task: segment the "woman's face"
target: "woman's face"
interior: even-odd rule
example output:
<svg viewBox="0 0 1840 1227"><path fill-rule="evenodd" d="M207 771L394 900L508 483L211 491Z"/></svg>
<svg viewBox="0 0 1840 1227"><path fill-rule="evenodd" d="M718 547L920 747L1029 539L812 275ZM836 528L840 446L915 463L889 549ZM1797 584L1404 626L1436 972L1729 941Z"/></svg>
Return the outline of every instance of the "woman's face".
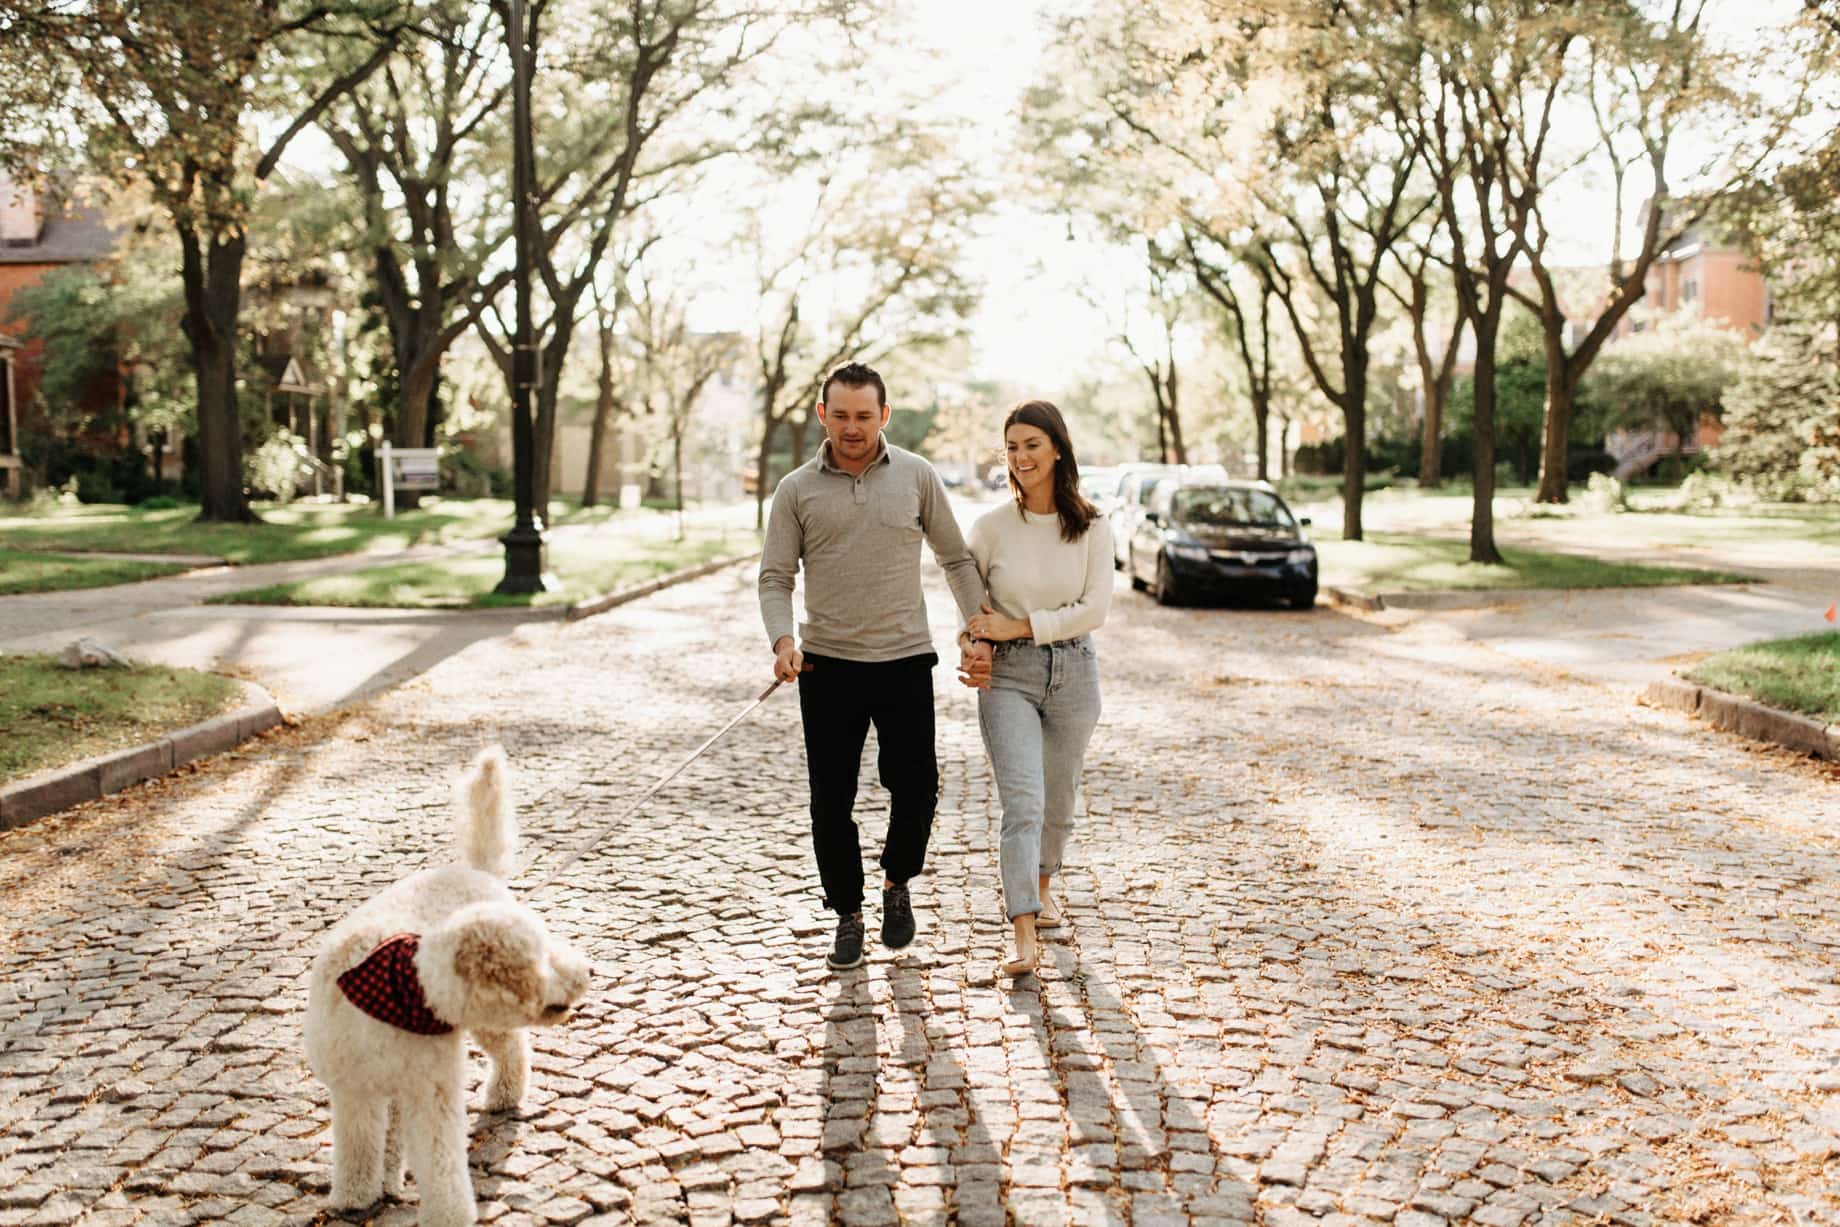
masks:
<svg viewBox="0 0 1840 1227"><path fill-rule="evenodd" d="M1051 492L1053 487L1055 465L1059 458L1048 434L1039 427L1019 422L1010 426L1006 432L1006 446L1008 466L1011 477L1026 495Z"/></svg>

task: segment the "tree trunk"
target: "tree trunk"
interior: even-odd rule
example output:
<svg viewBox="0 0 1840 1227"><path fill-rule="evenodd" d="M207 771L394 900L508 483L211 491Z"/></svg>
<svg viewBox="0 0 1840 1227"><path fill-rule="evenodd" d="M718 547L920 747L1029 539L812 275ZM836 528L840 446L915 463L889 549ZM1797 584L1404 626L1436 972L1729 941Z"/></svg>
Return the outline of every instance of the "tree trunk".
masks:
<svg viewBox="0 0 1840 1227"><path fill-rule="evenodd" d="M1549 339L1546 347L1548 367L1539 485L1535 497L1535 502L1561 504L1568 502L1567 473L1569 454L1569 431L1574 409L1574 383L1566 369L1567 362L1562 350Z"/></svg>
<svg viewBox="0 0 1840 1227"><path fill-rule="evenodd" d="M1436 488L1442 485L1441 458L1441 435L1443 412L1448 382L1440 383L1434 376L1424 382L1423 420L1421 426L1421 459L1418 485L1422 488Z"/></svg>
<svg viewBox="0 0 1840 1227"><path fill-rule="evenodd" d="M533 512L545 526L549 524L554 472L554 454L561 368L566 355L574 324L573 301L566 307L559 303L551 319L552 337L541 351L543 361L539 370L534 399L533 444Z"/></svg>
<svg viewBox="0 0 1840 1227"><path fill-rule="evenodd" d="M603 461L604 438L607 424L611 416L614 402L611 329L599 328L600 358L597 401L591 425L587 465L581 505L585 508L598 505L600 477Z"/></svg>
<svg viewBox="0 0 1840 1227"><path fill-rule="evenodd" d="M1269 419L1269 395L1255 388L1253 395L1253 411L1257 444L1256 477L1262 481L1269 480L1268 473Z"/></svg>
<svg viewBox="0 0 1840 1227"><path fill-rule="evenodd" d="M247 243L239 233L226 240L211 240L207 256L197 232L181 226L182 276L186 305L182 328L190 343L196 376L201 508L200 521L252 522L257 519L243 494L242 441L235 372L241 267Z"/></svg>
<svg viewBox="0 0 1840 1227"><path fill-rule="evenodd" d="M764 421L763 432L757 457L756 502L756 520L755 529L757 533L764 530L764 508L769 482L769 459L771 447L778 423L769 412Z"/></svg>
<svg viewBox="0 0 1840 1227"><path fill-rule="evenodd" d="M1344 407L1344 445L1343 490L1344 509L1342 533L1344 540L1355 541L1362 540L1362 505L1364 490L1365 402L1356 401L1352 407Z"/></svg>
<svg viewBox="0 0 1840 1227"><path fill-rule="evenodd" d="M1442 485L1441 452L1441 435L1444 412L1454 376L1454 364L1463 329L1464 318L1460 309L1442 353L1434 359L1426 336L1430 294L1422 262L1415 270L1408 270L1412 278L1411 295L1406 304L1412 319L1414 348L1420 376L1423 399L1421 429L1421 455L1418 482L1421 488L1434 488Z"/></svg>
<svg viewBox="0 0 1840 1227"><path fill-rule="evenodd" d="M421 357L405 362L414 349L412 340L398 349L399 392L393 445L404 448L424 448L432 445L429 436L434 425L434 404L437 387L438 356L423 350ZM403 490L395 493L395 505L400 511L419 508L423 490Z"/></svg>
<svg viewBox="0 0 1840 1227"><path fill-rule="evenodd" d="M1362 512L1363 508L1365 468L1365 401L1367 374L1366 354L1362 351L1344 355L1344 402L1342 406L1344 422L1344 452L1343 495L1344 501L1343 540L1354 541L1363 540Z"/></svg>
<svg viewBox="0 0 1840 1227"><path fill-rule="evenodd" d="M1494 491L1495 440L1494 435L1496 390L1495 383L1495 351L1501 296L1497 291L1491 311L1474 321L1476 352L1473 380L1474 389L1473 452L1473 503L1469 562L1498 565L1502 560L1493 538L1492 503Z"/></svg>
<svg viewBox="0 0 1840 1227"><path fill-rule="evenodd" d="M791 450L790 463L794 469L806 461L805 448L805 439L811 420L809 414L801 416L795 420L788 420L787 424L791 438Z"/></svg>
<svg viewBox="0 0 1840 1227"><path fill-rule="evenodd" d="M683 445L684 425L681 419L674 423L673 436L673 487L676 516L676 532L678 540L683 540L686 534L684 520L685 507L683 487Z"/></svg>
<svg viewBox="0 0 1840 1227"><path fill-rule="evenodd" d="M1166 379L1166 413L1168 421L1168 436L1174 455L1174 463L1187 464L1186 449L1179 416L1179 389L1177 368L1172 357Z"/></svg>
<svg viewBox="0 0 1840 1227"><path fill-rule="evenodd" d="M1279 444L1280 478L1289 478L1292 474L1292 453L1289 441L1292 423L1289 418L1280 418Z"/></svg>

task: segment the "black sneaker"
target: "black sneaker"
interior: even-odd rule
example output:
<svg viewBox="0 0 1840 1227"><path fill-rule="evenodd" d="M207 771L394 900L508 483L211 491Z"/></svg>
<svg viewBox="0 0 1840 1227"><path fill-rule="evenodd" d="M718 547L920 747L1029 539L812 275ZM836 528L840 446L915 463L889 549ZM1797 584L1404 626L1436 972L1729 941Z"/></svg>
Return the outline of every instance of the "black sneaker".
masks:
<svg viewBox="0 0 1840 1227"><path fill-rule="evenodd" d="M857 967L863 960L864 926L859 916L847 915L840 917L836 931L833 949L827 959L828 964L832 969L842 970Z"/></svg>
<svg viewBox="0 0 1840 1227"><path fill-rule="evenodd" d="M897 949L907 946L915 936L916 926L908 888L904 884L883 890L883 905L881 942L886 948Z"/></svg>

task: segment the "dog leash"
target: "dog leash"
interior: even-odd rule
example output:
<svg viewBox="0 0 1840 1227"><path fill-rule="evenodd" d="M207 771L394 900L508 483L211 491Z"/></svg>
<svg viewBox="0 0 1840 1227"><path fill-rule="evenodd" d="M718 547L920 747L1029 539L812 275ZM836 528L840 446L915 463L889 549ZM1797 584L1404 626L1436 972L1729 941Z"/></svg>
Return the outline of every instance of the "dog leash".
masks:
<svg viewBox="0 0 1840 1227"><path fill-rule="evenodd" d="M757 697L667 774L656 781L625 809L593 832L589 838L578 845L548 876L528 893L533 894L540 892L557 882L570 867L601 840L613 827L633 815L665 785L675 778L719 740L765 702L783 684L777 678Z"/></svg>

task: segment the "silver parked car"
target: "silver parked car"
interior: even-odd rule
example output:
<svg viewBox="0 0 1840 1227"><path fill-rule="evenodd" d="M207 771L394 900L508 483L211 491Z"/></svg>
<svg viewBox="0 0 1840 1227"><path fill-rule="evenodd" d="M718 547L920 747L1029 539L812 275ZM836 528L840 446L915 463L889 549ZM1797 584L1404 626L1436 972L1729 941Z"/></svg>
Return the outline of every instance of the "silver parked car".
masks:
<svg viewBox="0 0 1840 1227"><path fill-rule="evenodd" d="M1120 482L1118 497L1108 517L1112 528L1115 569L1125 570L1129 557L1129 544L1159 484L1168 479L1225 481L1229 478L1221 465L1179 465L1142 463L1120 466L1125 472Z"/></svg>
<svg viewBox="0 0 1840 1227"><path fill-rule="evenodd" d="M1180 471L1180 466L1167 464L1133 464L1123 466L1116 497L1107 513L1112 535L1115 569L1123 570L1127 563L1129 542L1158 482Z"/></svg>

